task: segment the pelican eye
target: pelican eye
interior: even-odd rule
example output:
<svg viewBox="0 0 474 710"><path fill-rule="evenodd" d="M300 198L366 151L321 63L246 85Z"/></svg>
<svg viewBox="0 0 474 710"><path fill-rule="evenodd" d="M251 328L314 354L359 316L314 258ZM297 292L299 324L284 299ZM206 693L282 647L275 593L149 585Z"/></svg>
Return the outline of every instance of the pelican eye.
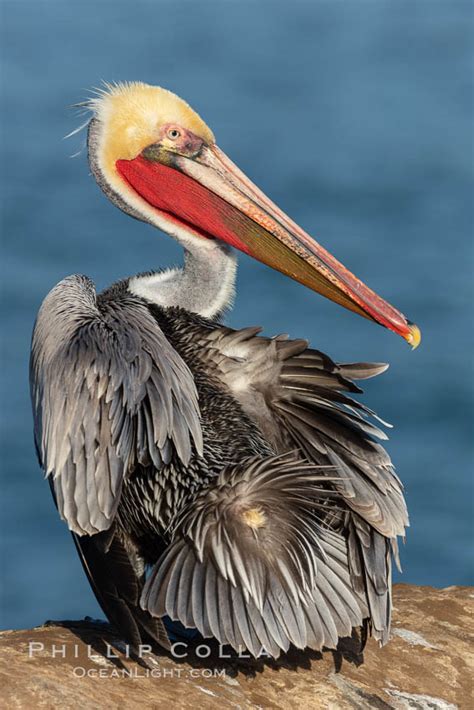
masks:
<svg viewBox="0 0 474 710"><path fill-rule="evenodd" d="M180 131L174 128L172 128L168 130L167 135L171 140L177 140L181 135Z"/></svg>

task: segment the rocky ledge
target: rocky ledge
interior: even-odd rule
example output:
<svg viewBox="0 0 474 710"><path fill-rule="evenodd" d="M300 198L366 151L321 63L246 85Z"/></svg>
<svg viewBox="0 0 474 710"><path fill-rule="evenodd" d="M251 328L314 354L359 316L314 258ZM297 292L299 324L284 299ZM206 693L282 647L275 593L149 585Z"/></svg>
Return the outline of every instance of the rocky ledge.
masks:
<svg viewBox="0 0 474 710"><path fill-rule="evenodd" d="M50 622L32 630L5 631L0 634L3 648L0 667L3 706L10 709L35 707L88 710L106 708L148 709L175 708L245 709L252 708L343 710L357 708L410 708L424 710L474 707L472 694L473 648L472 639L474 588L452 587L440 590L427 587L395 585L393 639L383 650L370 639L362 656L352 640L344 641L337 652L305 653L294 651L275 661L255 661L245 658L228 658L225 650L213 651L206 645L190 650L183 644L174 646L174 655L153 656L144 647L141 662L133 660L110 626L89 620L74 622Z"/></svg>

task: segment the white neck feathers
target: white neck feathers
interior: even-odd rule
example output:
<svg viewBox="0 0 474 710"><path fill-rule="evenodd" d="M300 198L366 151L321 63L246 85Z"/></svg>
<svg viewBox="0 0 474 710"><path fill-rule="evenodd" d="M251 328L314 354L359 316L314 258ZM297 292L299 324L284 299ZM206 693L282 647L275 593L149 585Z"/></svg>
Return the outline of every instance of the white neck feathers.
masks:
<svg viewBox="0 0 474 710"><path fill-rule="evenodd" d="M185 250L185 261L184 268L175 268L149 275L139 275L130 279L128 289L133 293L152 303L165 307L177 306L210 319L217 318L231 307L235 291L237 261L235 253L227 247L214 243L216 248L204 250L201 255L196 249L192 251Z"/></svg>

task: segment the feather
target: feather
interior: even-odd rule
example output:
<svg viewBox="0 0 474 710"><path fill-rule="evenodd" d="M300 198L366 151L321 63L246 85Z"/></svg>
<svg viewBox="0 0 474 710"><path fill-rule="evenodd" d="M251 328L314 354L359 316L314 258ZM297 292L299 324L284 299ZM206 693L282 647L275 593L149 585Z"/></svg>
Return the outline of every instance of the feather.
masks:
<svg viewBox="0 0 474 710"><path fill-rule="evenodd" d="M175 528L171 545L157 562L142 593L141 604L152 615L161 615L165 611L159 601L166 594L166 612L186 626L196 627L204 636L214 635L221 643L229 644L237 650L243 646L256 656L263 647L274 656L292 644L303 649L310 638L314 648L318 642L336 645L338 635L348 635L363 619L360 604L351 589L346 541L335 533L321 527L317 514L319 501L332 494L318 485L326 479L317 468L288 454L262 458L252 458L239 465L229 466L207 486L201 488ZM322 619L310 619L304 609L315 604Z"/></svg>
<svg viewBox="0 0 474 710"><path fill-rule="evenodd" d="M295 447L310 461L327 466L326 475L339 477L330 486L336 490L340 500L337 506L326 504L327 513L326 524L337 530L346 529L347 549L344 553L350 571L350 586L367 612L373 609L377 617L374 627L377 637L388 638L390 618L387 593L390 570L385 555L385 548L376 541L382 535L392 549L398 535L403 535L408 519L401 483L394 471L389 457L376 439L387 439L385 433L371 422L371 418L385 424L375 413L345 393L361 393L360 388L352 381L370 378L388 369L384 363L353 363L337 364L321 352L308 348L306 341L279 338L269 339L246 331L236 331L220 327L211 332L212 347L205 351L208 365L230 390L248 415L256 422L277 451L287 451ZM301 577L302 554L293 557L296 574ZM326 627L325 636L334 641L334 629ZM355 524L344 522L343 514L344 507L347 511L345 520L354 518ZM319 629L315 627L311 633L318 639ZM295 595L291 583L288 592Z"/></svg>
<svg viewBox="0 0 474 710"><path fill-rule="evenodd" d="M35 438L43 467L52 477L60 513L71 529L79 534L98 532L110 527L119 503L123 482L137 463L147 464L150 460L160 468L164 459L170 461L169 439L173 444L177 455L186 465L189 461L193 444L202 452L202 437L196 387L191 373L177 352L171 347L146 304L129 293L114 299L97 297L92 281L82 276L72 276L63 280L48 294L39 311L33 334L30 374L35 421Z"/></svg>

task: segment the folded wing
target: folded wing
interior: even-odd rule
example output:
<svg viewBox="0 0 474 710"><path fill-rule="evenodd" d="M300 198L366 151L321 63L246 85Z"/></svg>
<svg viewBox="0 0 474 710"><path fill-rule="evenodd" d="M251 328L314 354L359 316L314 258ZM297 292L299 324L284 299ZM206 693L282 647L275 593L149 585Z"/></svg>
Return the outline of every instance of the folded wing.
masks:
<svg viewBox="0 0 474 710"><path fill-rule="evenodd" d="M59 283L47 296L40 309L33 334L30 374L37 450L46 475L51 479L59 512L71 530L78 535L92 535L110 527L119 503L123 483L138 464L160 466L176 455L187 465L193 450L202 453L202 437L196 389L191 372L178 354L170 345L144 302L125 292L120 298L98 300L92 282L84 276L71 276Z"/></svg>

